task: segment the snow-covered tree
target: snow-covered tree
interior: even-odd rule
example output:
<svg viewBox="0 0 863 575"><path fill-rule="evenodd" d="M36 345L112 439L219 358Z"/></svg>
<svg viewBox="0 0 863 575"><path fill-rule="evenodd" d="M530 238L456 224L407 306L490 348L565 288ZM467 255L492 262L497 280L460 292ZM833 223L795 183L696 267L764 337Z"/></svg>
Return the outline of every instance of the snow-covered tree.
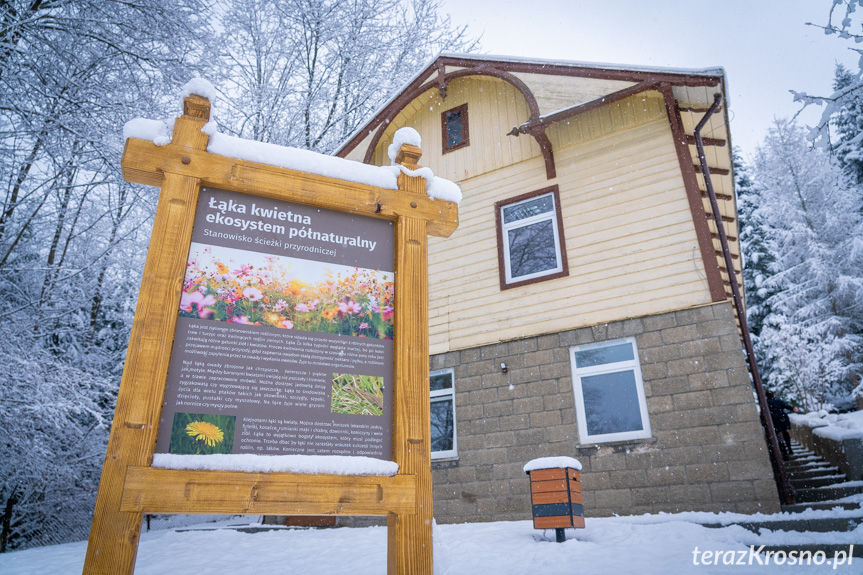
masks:
<svg viewBox="0 0 863 575"><path fill-rule="evenodd" d="M851 107L863 97L863 50L857 46L863 41L863 33L854 30L861 30L861 12L857 11L858 7L863 8L863 3L859 0L831 0L826 24L808 23L806 24L820 28L828 35L833 35L842 40L849 42L848 48L860 55L856 72L842 68L842 75L838 73L834 85L834 92L828 96L817 95L791 90L795 100L801 102L803 108L814 105L822 109L820 121L809 130L809 137L818 146L826 148L833 147L831 125L841 109Z"/></svg>
<svg viewBox="0 0 863 575"><path fill-rule="evenodd" d="M106 441L114 394L118 385L156 202L156 189L125 183L120 170L123 124L134 117L169 118L178 115L178 88L198 73L216 81L225 97L217 117L224 130L257 140L330 151L435 51L472 48L464 29L455 28L440 13L440 0L155 0L5 0L0 7L0 366L0 550L79 538L87 532Z"/></svg>
<svg viewBox="0 0 863 575"><path fill-rule="evenodd" d="M863 185L863 91L857 91L849 94L839 105L835 106L835 111L831 123L834 134L833 150L839 164L842 168L849 184L856 185ZM857 81L856 76L840 64L836 66L833 88L838 92L854 85Z"/></svg>
<svg viewBox="0 0 863 575"><path fill-rule="evenodd" d="M213 77L224 92L226 105L220 109L218 120L222 129L246 138L326 152L332 151L381 104L428 60L439 51L471 51L476 45L464 28L455 28L447 17L440 15L440 0L229 0L222 18L223 31L217 40L218 68Z"/></svg>
<svg viewBox="0 0 863 575"><path fill-rule="evenodd" d="M770 366L769 384L810 409L819 409L826 404L847 401L860 376L863 347L863 229L861 196L856 188L847 185L839 167L827 151L812 146L803 128L780 120L770 131L754 160L752 174L755 184L752 188L757 203L747 217L758 224L765 252L773 258L761 283L769 310L764 320L758 343Z"/></svg>
<svg viewBox="0 0 863 575"><path fill-rule="evenodd" d="M110 418L115 390L111 379L72 366L60 356L13 339L0 348L0 357L5 375L0 390L0 457L3 471L0 478L0 552L22 545L51 544L86 538L105 448L104 437Z"/></svg>
<svg viewBox="0 0 863 575"><path fill-rule="evenodd" d="M766 226L762 214L758 210L761 200L758 187L751 176L752 169L741 156L739 150L735 149L733 154L735 182L738 200L739 236L743 260L743 280L746 298L747 321L756 354L756 358L763 380L767 382L772 367L760 344L760 337L766 318L770 315L771 309L769 302L774 293L764 280L771 275L770 269L775 260L767 241Z"/></svg>
<svg viewBox="0 0 863 575"><path fill-rule="evenodd" d="M124 183L119 167L123 123L138 115L165 116L166 97L179 77L187 77L199 51L202 2L195 0L128 2L120 0L13 0L0 3L0 304L0 468L0 549L80 538L87 530L106 440L113 393L117 386L146 244L146 229L154 207L154 190Z"/></svg>

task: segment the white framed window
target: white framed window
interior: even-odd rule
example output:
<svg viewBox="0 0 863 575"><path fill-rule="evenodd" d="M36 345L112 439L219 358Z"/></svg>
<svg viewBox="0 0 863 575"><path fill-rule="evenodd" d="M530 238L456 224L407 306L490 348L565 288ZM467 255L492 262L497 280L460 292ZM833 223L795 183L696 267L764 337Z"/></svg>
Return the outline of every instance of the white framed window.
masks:
<svg viewBox="0 0 863 575"><path fill-rule="evenodd" d="M500 263L500 282L503 289L568 275L558 188L554 186L495 203Z"/></svg>
<svg viewBox="0 0 863 575"><path fill-rule="evenodd" d="M646 401L635 338L628 338L569 348L580 443L595 443L645 438L649 438L651 434Z"/></svg>
<svg viewBox="0 0 863 575"><path fill-rule="evenodd" d="M431 441L431 459L444 459L457 457L457 445L454 384L454 373L452 369L435 370L430 373Z"/></svg>

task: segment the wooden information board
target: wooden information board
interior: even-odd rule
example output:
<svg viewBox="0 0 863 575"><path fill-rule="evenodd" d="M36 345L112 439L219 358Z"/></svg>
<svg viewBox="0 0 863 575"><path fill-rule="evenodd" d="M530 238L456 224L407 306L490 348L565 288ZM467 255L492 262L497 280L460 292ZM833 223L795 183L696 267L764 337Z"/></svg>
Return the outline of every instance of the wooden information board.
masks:
<svg viewBox="0 0 863 575"><path fill-rule="evenodd" d="M388 526L388 574L432 574L432 479L431 475L428 352L427 234L448 238L457 226L457 205L426 197L424 178L399 175L397 191L207 153L208 136L201 131L210 114L209 100L194 94L184 99L184 114L175 121L171 143L164 146L129 137L121 163L127 181L161 187L160 194L98 495L84 568L85 573L133 573L143 514L171 514L386 515ZM235 403L254 403L260 396L261 415L285 437L295 430L296 418L281 418L278 424L271 413L317 401L312 395L265 395L265 374L244 388L226 385L215 390L194 375L196 369L214 368L215 363L195 365L194 355L181 356L174 338L191 343L217 311L199 296L193 302L184 288L187 266L194 255L193 228L204 207L216 209L220 201L269 201L272 213L311 208L392 223L392 253L395 283L390 360L381 350L382 364L351 370L378 380L380 395L369 402L391 407L391 430L372 434L351 455L390 449L399 471L395 476L359 476L169 469L152 467L154 452L185 453L169 444L170 426L204 413L232 422L234 453L243 453L241 438L247 438L248 453L266 453L275 442L253 439L260 434L246 406L238 408ZM416 170L421 151L406 143L395 160L407 168ZM323 439L305 453L347 453L348 446ZM332 418L322 420L321 426L349 426L353 419L346 420L334 408ZM356 245L369 248L379 240L357 236ZM239 328L247 316L232 308L232 317ZM242 332L220 330L218 337L224 338L241 337ZM373 428L378 412L351 412L370 419ZM373 260L369 269L383 274L386 265ZM303 360L295 358L288 368L297 371ZM250 291L247 299L256 300L264 295ZM248 357L243 369L256 369ZM308 373L310 390L317 374ZM219 376L228 381L232 372L224 371ZM391 377L382 367L392 362ZM387 444L378 440L378 435L387 435ZM178 318L178 309L191 316ZM226 250L237 246L218 244ZM348 313L352 302L344 301Z"/></svg>

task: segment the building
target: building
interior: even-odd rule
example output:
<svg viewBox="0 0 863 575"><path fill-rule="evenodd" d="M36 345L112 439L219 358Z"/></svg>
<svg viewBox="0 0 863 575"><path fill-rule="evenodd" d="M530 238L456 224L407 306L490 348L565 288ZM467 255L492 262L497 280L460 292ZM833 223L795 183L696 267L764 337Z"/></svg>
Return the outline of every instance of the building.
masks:
<svg viewBox="0 0 863 575"><path fill-rule="evenodd" d="M339 150L339 156L378 165L388 164L387 148L396 130L409 125L422 135L422 165L461 185L460 226L449 239L429 239L431 390L435 516L442 522L528 519L530 515L529 484L521 466L534 457L556 455L576 456L583 464L584 504L587 516L684 510L778 512L779 497L730 298L728 274L695 149L694 130L719 94L721 105L700 131L736 273L741 265L723 69L671 70L444 54L422 71Z"/></svg>

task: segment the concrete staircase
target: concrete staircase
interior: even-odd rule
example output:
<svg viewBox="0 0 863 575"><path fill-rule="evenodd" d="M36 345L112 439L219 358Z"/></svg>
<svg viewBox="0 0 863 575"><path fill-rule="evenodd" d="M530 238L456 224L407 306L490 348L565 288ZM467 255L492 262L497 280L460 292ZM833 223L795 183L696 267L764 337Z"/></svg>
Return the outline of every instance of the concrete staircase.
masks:
<svg viewBox="0 0 863 575"><path fill-rule="evenodd" d="M847 482L846 477L839 469L792 441L793 455L786 463L786 471L793 486L797 491L796 503L792 505L782 505L782 511L793 515L774 521L755 521L734 523L759 534L762 530L796 532L851 532L863 523L863 504L859 501L840 501L863 493L863 482ZM848 552L848 544L828 544L798 545L766 545L764 551L822 551L829 557L833 557L835 552ZM808 509L829 511L838 508L847 512L836 513L843 516L831 517L824 512L817 518L805 517L802 513ZM863 557L863 540L860 545L854 545L853 557ZM711 524L707 527L720 527L728 525Z"/></svg>

